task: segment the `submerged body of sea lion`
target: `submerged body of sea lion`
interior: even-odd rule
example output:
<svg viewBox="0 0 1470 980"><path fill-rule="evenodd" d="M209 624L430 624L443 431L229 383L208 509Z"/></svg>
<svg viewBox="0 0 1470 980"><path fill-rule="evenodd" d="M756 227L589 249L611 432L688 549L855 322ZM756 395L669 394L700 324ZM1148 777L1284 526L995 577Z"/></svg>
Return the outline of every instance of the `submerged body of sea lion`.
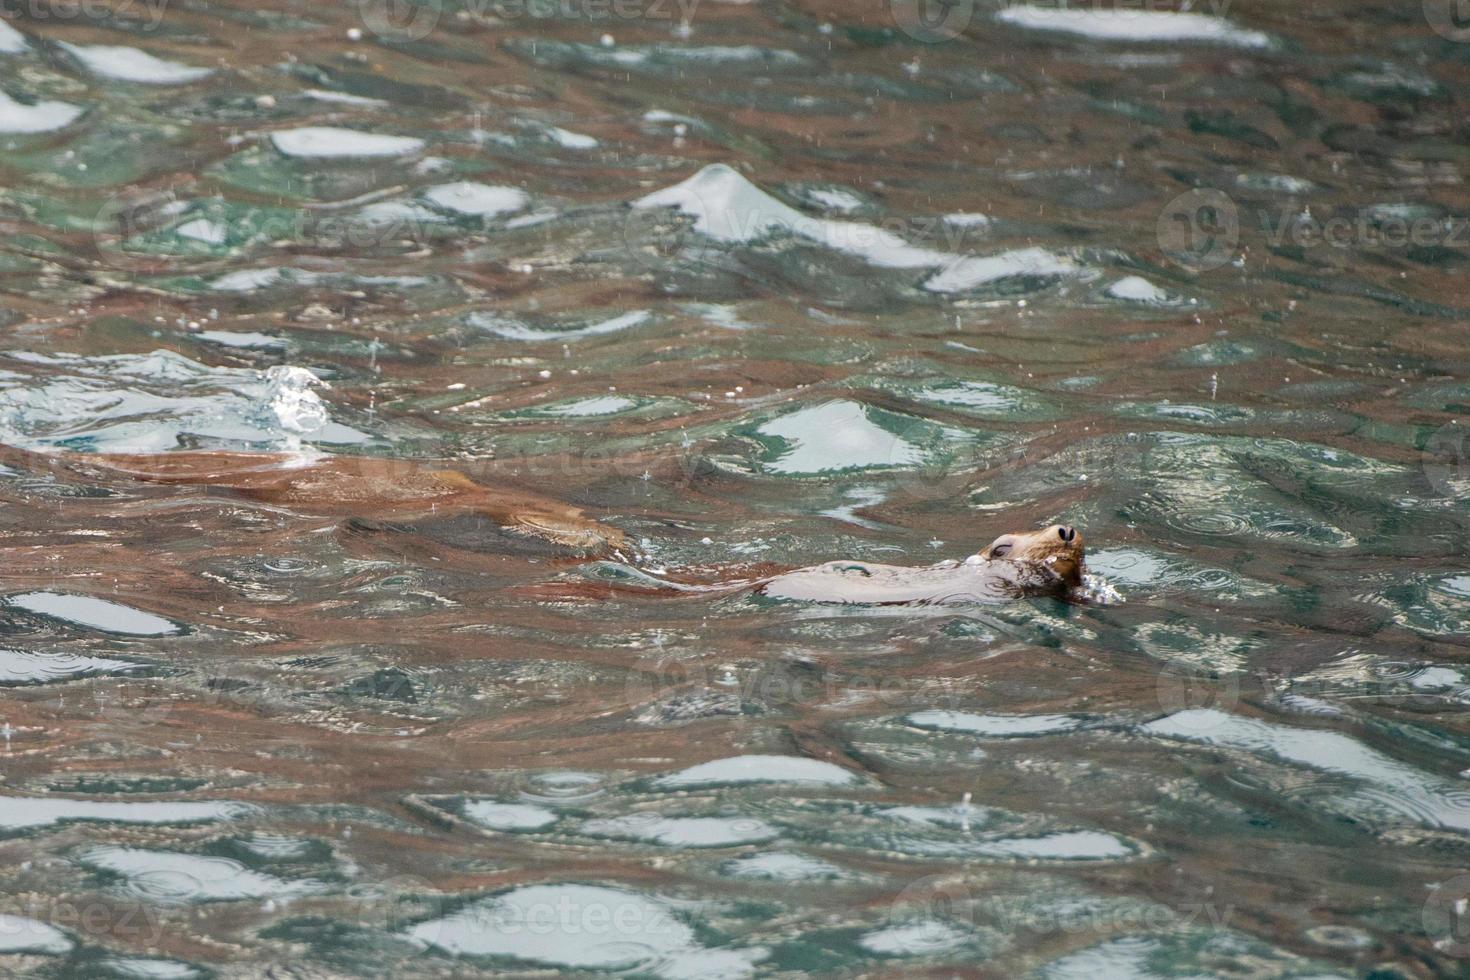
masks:
<svg viewBox="0 0 1470 980"><path fill-rule="evenodd" d="M1082 586L1084 547L1083 536L1069 525L1055 525L1038 531L1003 534L984 550L962 561L947 561L928 566L914 567L854 561L834 561L777 575L762 582L755 591L772 598L813 602L880 605L912 604L997 603L1028 594L1066 594Z"/></svg>
<svg viewBox="0 0 1470 980"><path fill-rule="evenodd" d="M410 461L367 457L211 451L182 451L150 454L101 454L71 457L77 465L98 466L140 481L223 489L257 501L283 506L302 513L406 521L461 514L481 516L510 532L590 553L613 553L627 548L622 531L595 521L576 508L529 492L478 483L461 473Z"/></svg>

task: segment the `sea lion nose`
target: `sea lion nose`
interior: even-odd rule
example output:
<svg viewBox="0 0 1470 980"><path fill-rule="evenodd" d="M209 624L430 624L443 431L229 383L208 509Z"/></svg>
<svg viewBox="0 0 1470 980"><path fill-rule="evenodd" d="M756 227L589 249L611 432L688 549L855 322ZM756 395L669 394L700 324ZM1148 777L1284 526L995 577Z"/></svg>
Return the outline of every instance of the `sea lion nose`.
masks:
<svg viewBox="0 0 1470 980"><path fill-rule="evenodd" d="M1059 537L1065 542L1070 543L1076 538L1076 530L1072 526L1062 525L1057 528Z"/></svg>

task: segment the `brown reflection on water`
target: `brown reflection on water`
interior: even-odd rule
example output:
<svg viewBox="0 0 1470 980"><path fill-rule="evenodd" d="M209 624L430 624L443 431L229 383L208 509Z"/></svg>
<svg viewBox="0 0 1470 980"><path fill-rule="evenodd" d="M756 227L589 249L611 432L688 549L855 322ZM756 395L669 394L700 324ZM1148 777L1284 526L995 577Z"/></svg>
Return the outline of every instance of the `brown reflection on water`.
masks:
<svg viewBox="0 0 1470 980"><path fill-rule="evenodd" d="M349 42L352 10L291 3L249 5L319 25L247 31L204 7L169 6L169 33L134 39L157 53L236 72L197 89L118 96L190 128L135 187L315 213L325 203L228 183L216 168L268 129L308 123L445 135L433 152L488 182L523 185L560 216L542 227L436 236L418 227L352 248L315 240L254 243L244 255L119 255L86 224L106 196L5 158L0 181L73 209L70 223L6 204L7 255L43 263L0 267L4 350L97 356L171 350L216 368L262 368L284 360L332 372L331 413L387 435L363 450L388 469L441 467L579 509L629 535L644 567L705 584L848 555L914 563L970 554L1003 530L1076 519L1094 548L1162 553L1257 584L1260 593L1120 586L1129 603L1079 608L1038 601L993 610L872 612L765 604L742 595L644 591L582 555L502 535L473 511L395 510L352 487L329 499L252 500L219 487L159 485L63 458L0 450L0 559L7 595L42 590L105 598L183 624L181 637L128 637L4 609L0 646L138 661L135 673L5 689L1 760L7 793L68 795L78 778L179 781L151 798L236 799L268 806L249 826L322 839L389 893L431 898L405 909L329 895L299 899L289 910L394 929L466 896L544 880L613 881L657 893L725 894L698 856L577 840L527 842L436 817L416 798L517 792L531 773L565 768L603 773L607 785L740 753L827 760L877 780L865 799L929 806L975 801L1145 842L1145 859L1081 866L909 860L852 849L834 858L869 877L800 891L786 910L794 933L834 917L867 924L914 879L944 873L1001 896L1050 876L1092 893L1228 915L1228 926L1351 971L1386 962L1419 977L1456 968L1417 921L1427 888L1464 870L1464 835L1407 821L1385 827L1330 809L1353 780L1136 734L1134 726L1183 709L1209 706L1303 730L1339 732L1447 782L1461 778L1469 729L1460 704L1372 692L1341 717L1283 712L1276 684L1364 652L1385 662L1463 664L1465 630L1406 626L1401 616L1431 604L1394 588L1459 570L1470 539L1463 501L1425 485L1424 437L1463 413L1465 250L1273 243L1268 227L1307 209L1320 216L1406 200L1465 215L1463 104L1470 60L1429 41L1414 14L1346 5L1228 11L1296 46L1268 54L1176 45L1134 54L978 24L958 43L917 46L892 36L887 6L700 4L694 42L792 48L814 67L765 79L692 66L680 77L535 64L508 46L531 38L597 44L605 24L455 21L416 43ZM757 245L729 250L630 245L626 201L726 162L767 191L827 182L862 191L888 229L930 247L980 255L1033 246L1072 250L1099 278L943 301L854 258ZM988 437L917 475L777 474L757 426L779 414L837 399ZM1255 490L1287 516L1234 535L1193 532L1167 520L1219 511L1217 471L1167 501L1127 440L1184 434L1236 463L1237 497ZM259 936L285 914L241 901L162 911L164 954L245 970L260 957L288 958L290 941ZM221 829L72 824L0 843L11 895L99 891L70 866L49 883L20 863L94 841L186 850L227 833ZM936 758L877 722L929 708L1005 715L1084 714L1100 729L1042 740L975 739L972 753ZM1169 201L1197 186L1227 186L1241 210L1238 261L1197 274L1167 257L1157 229ZM169 282L277 265L328 275L438 277L419 292L350 282L196 294ZM987 379L1037 397L1055 410L988 415L873 384L875 380ZM1396 483L1336 483L1248 457L1273 439L1393 465ZM510 340L469 325L473 313L595 320L642 308L654 319L616 335ZM1027 935L987 964L933 967L933 976L1013 976L1129 929ZM595 136L602 147L582 157L468 141L472 128L512 131L521 117ZM389 106L256 109L238 100L318 84L382 97ZM1098 298L1103 283L1134 273L1198 303L1138 310ZM1426 94L1346 79L1368 57L1422 67L1441 88ZM524 413L615 392L649 400L644 414L582 419ZM104 26L17 19L35 38L129 44ZM284 354L207 344L189 323L289 340ZM338 190L389 197L430 177L358 171ZM1357 537L1341 550L1306 539L1290 522L1294 506ZM1376 944L1364 953L1312 942L1308 929L1354 923ZM616 44L670 43L669 24L615 24ZM678 139L640 119L651 108L701 119ZM1017 91L982 91L953 80L979 66L1010 78ZM1242 174L1310 179L1307 193L1252 190ZM1177 628L1180 668L1138 639ZM959 232L937 217L984 212L995 225ZM69 368L6 362L36 384ZM276 69L289 56L321 71L317 83ZM722 325L698 304L725 304L746 327ZM120 926L107 933L116 949L150 948ZM918 976L930 968L877 965L863 975ZM1166 411L1249 409L1218 422ZM756 899L786 902L785 885L758 884ZM451 961L425 958L412 969L452 975ZM1090 471L1055 475L1085 449Z"/></svg>

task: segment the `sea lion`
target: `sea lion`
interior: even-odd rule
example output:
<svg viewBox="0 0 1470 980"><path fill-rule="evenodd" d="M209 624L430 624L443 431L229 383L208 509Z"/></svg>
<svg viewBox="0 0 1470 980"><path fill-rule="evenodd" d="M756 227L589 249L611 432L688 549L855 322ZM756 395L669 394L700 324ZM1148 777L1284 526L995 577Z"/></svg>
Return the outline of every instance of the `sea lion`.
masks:
<svg viewBox="0 0 1470 980"><path fill-rule="evenodd" d="M913 567L853 561L834 561L777 575L762 582L755 592L772 598L827 603L886 605L907 604L998 603L1027 594L1065 594L1083 585L1084 537L1070 525L1054 525L1040 530L1002 534L982 551L962 561L951 560L927 566Z"/></svg>
<svg viewBox="0 0 1470 980"><path fill-rule="evenodd" d="M512 533L541 539L584 552L604 555L627 550L623 532L593 520L576 508L526 491L480 484L459 472L411 461L348 456L210 451L180 451L150 454L98 454L68 457L73 465L99 467L141 481L223 489L254 500L309 514L407 521L466 513L487 518Z"/></svg>

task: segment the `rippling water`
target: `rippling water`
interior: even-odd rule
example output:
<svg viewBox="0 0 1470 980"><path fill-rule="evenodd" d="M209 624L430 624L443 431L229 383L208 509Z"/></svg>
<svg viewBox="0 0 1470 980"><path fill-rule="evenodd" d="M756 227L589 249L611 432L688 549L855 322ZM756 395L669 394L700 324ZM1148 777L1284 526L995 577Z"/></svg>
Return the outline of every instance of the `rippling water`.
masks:
<svg viewBox="0 0 1470 980"><path fill-rule="evenodd" d="M1468 334L1470 37L1449 3L1206 4L1186 13L985 4L542 0L367 2L0 2L0 694L0 973L49 977L451 976L612 971L641 976L1428 977L1470 970L1470 567ZM367 503L257 500L218 486L149 484L95 463L92 453L263 451L425 461L572 503L626 532L637 553L597 558L511 540L471 513L396 518ZM879 609L776 602L713 586L838 557L915 564L969 555L1000 533L1058 521L1085 528L1097 603Z"/></svg>

